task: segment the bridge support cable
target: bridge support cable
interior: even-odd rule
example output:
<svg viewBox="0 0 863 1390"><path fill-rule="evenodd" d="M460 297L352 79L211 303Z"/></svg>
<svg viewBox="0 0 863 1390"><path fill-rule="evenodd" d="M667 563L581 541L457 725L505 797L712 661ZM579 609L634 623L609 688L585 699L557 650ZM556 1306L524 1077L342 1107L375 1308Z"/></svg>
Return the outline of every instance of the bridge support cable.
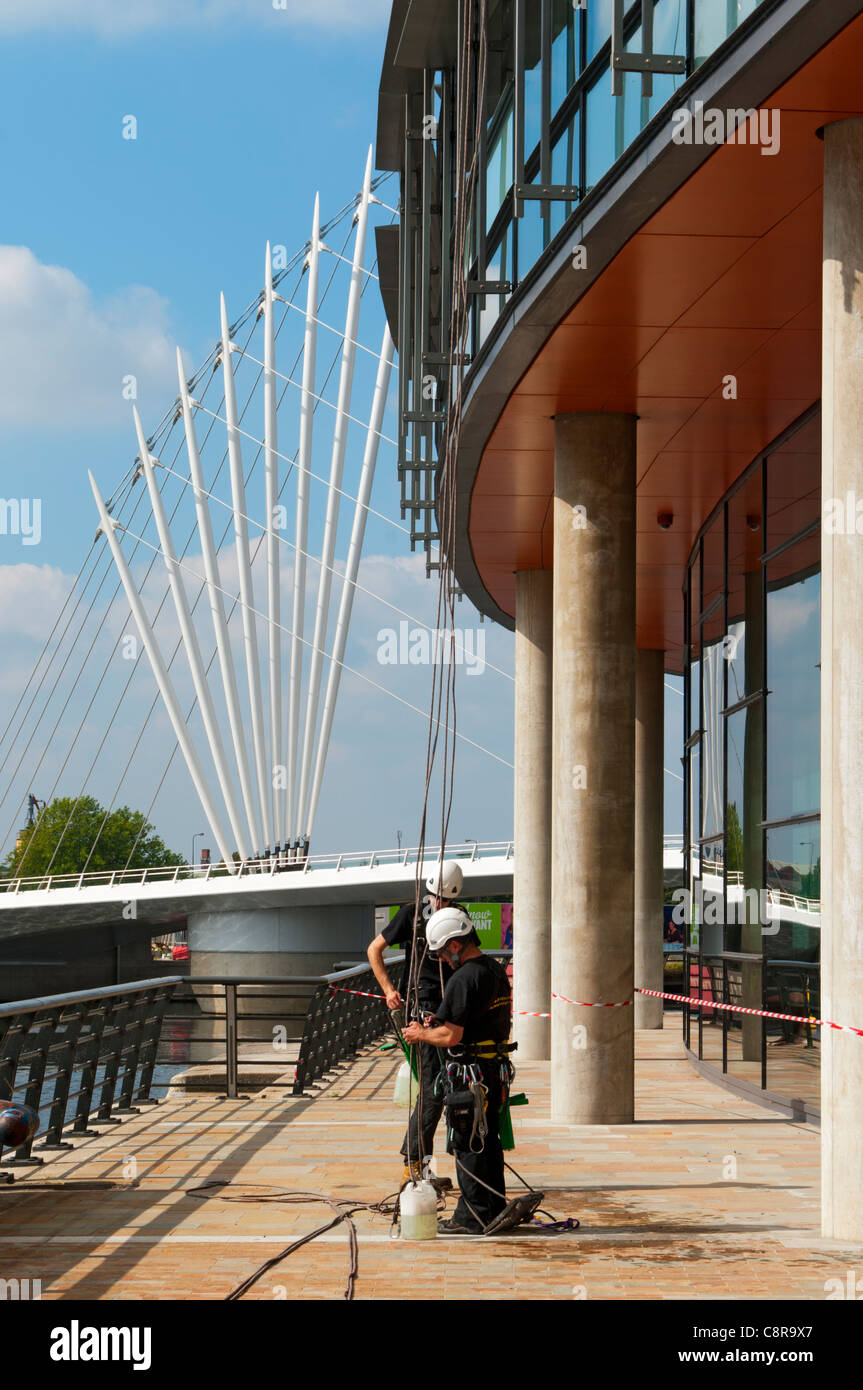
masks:
<svg viewBox="0 0 863 1390"><path fill-rule="evenodd" d="M386 686L375 681L363 672L342 661L340 664L343 670L353 675L376 690L386 695L402 706L418 714L428 722L430 718L428 709L423 709L398 695ZM496 753L457 731L454 727L445 725L432 714L431 723L510 769L514 768L513 764ZM130 540L135 540L158 553L158 546L133 533L127 528L123 528ZM223 590L224 594L236 603L240 602L237 596L229 594L227 590ZM322 649L319 654L324 659L333 659L331 654ZM255 609L255 616L264 620L267 615ZM302 645L312 648L312 643L305 638ZM178 562L181 569L190 569L184 562ZM289 633L293 631L283 626L283 632Z"/></svg>
<svg viewBox="0 0 863 1390"><path fill-rule="evenodd" d="M220 298L222 360L231 488L234 511L234 529L240 593L241 597L245 660L252 730L252 737L262 835L259 841L259 852L273 844L269 787L271 780L266 773L263 711L258 656L257 630L254 614L254 595L250 560L248 530L245 520L246 506L241 444L238 429L236 390L231 355L232 351L224 293Z"/></svg>
<svg viewBox="0 0 863 1390"><path fill-rule="evenodd" d="M220 573L204 485L203 474L194 418L179 348L177 354L180 395L198 530L201 540L206 586L231 734L250 842L257 848L256 818L236 679L220 580Z"/></svg>
<svg viewBox="0 0 863 1390"><path fill-rule="evenodd" d="M418 628L422 628L437 639L440 631L423 619L403 608L361 583L356 577L353 582L354 589L383 605ZM343 491L341 495L362 508L366 518L370 515L380 515L364 501ZM514 679L513 675L484 658L484 668L507 679L512 683ZM204 488L205 496L215 505L231 511L230 504ZM190 480L163 464L158 465L169 472L185 487L191 487ZM277 543L295 552L295 544L284 536L277 536ZM251 516L246 516L247 523L265 533L267 527ZM320 567L320 557L307 551L304 555L304 559ZM333 575L343 579L343 572L335 564L330 568ZM457 646L453 648L456 654L460 650ZM378 444L382 436L378 435Z"/></svg>
<svg viewBox="0 0 863 1390"><path fill-rule="evenodd" d="M303 838L305 843L310 841L315 819L341 678L341 673L364 539L369 500L371 496L379 447L380 430L387 402L394 351L394 345L388 326L384 333L356 503L351 538L338 615L311 788L309 808Z"/></svg>
<svg viewBox="0 0 863 1390"><path fill-rule="evenodd" d="M109 516L93 475L89 473L89 479L100 517L101 526L109 545L122 584L163 700L191 777L223 860L231 872L235 872L231 850L196 751L193 745L169 674L160 649L129 571L114 529L116 524Z"/></svg>
<svg viewBox="0 0 863 1390"><path fill-rule="evenodd" d="M4 802L14 779L17 774L30 747L72 655L80 650L79 638L84 631L106 580L115 572L109 553L106 549L102 554L106 559L106 568L82 622L78 632L73 638L65 659L56 675L52 689L27 742L6 792L0 798L0 802ZM49 736L43 740L43 749L36 766L33 770L31 780L35 778L42 766L48 750L54 748L56 734L101 633L103 624L98 623L91 640L78 666L78 670L60 713ZM98 678L86 710L80 722L54 781L48 800L52 800L99 692L106 679L108 672L121 640L118 636ZM139 470L134 467L128 471L119 487L114 492L111 506L121 506L131 497L131 489L139 474ZM101 741L97 753L90 766L91 773L139 665L140 656L135 662L124 689ZM55 860L71 824L76 809L84 795L87 780L78 796L53 851L48 867L48 872ZM128 526L142 504L144 493L139 490L129 520L124 524ZM122 591L122 584L118 581L109 601L110 608ZM31 839L25 848L24 855L18 866L23 867L33 842ZM147 569L143 583L149 578L156 560L154 555ZM167 590L160 601L156 616L160 615L167 596ZM6 836L7 841L14 828L18 809L13 818ZM188 537L183 549L184 556L194 534L194 527ZM127 625L133 615L129 612L123 620L123 628ZM177 410L173 410L164 418L175 420ZM182 445L178 444L173 458L176 463ZM118 505L117 498L123 488L126 494ZM101 827L91 848L91 855L101 833ZM208 439L214 426L210 425L204 438ZM179 502L173 509L171 520L175 518ZM212 380L212 376L205 385L204 395L208 389ZM224 457L216 474L217 479L224 461ZM137 542L132 553L133 559L137 548ZM170 664L179 650L179 643ZM222 539L223 542L229 528L227 527Z"/></svg>
<svg viewBox="0 0 863 1390"><path fill-rule="evenodd" d="M296 840L296 783L298 767L298 743L303 664L303 638L305 627L306 576L306 555L308 544L309 502L314 420L317 403L315 399L320 249L320 195L316 193L308 267L309 278L307 289L297 483L296 541L294 564L293 603L287 731L286 784L286 836L292 846Z"/></svg>
<svg viewBox="0 0 863 1390"><path fill-rule="evenodd" d="M363 267L370 204L379 200L371 196L370 164L367 167L362 192L345 210L357 213L345 232L345 249L356 231L356 243L352 260L326 246L322 236L339 221L338 217L321 228L319 206L315 208L314 238L292 262L300 268L297 284L291 286L291 299L287 300L275 288L284 280L284 270L278 276L273 273L273 255L270 254L263 292L253 302L234 326L233 333L237 336L239 326L246 324L250 338L258 322L263 319L262 361L248 351L248 344L232 342L224 299L221 300L221 336L207 363L187 383L179 366L180 398L166 413L158 429L148 440L137 420L141 463L136 460L113 493L113 501L106 505L98 495L103 509L109 519L111 532L116 528L130 537L128 547L121 535L105 533L109 544L96 556L90 569L85 565L68 598L64 613L73 609L73 636L86 601L91 597L94 581L99 584L84 621L86 631L112 570L118 570L111 539L119 552L121 543L130 558L141 544L154 551L144 579L138 579L137 595L139 600L160 552L169 579L153 618L148 618L150 605L140 611L129 601L132 610L123 627L133 618L137 626L141 613L147 621L153 646L142 643L155 673L154 654L170 686L172 668L182 646L186 654L196 692L186 721L199 705L218 781L217 789L210 768L205 775L201 766L204 748L196 741L199 755L197 770L205 779L209 778L213 791L221 790L224 806L218 806L206 785L210 805L203 804L210 823L215 814L219 827L211 826L224 858L228 858L229 837L244 856L259 854L263 848L285 844L308 833L309 815L314 820L321 788L323 770L334 716L335 696L338 694L341 668L346 664L341 660L333 667L332 654L327 654L330 607L333 601L332 576L336 573L336 548L340 497L351 494L341 490L350 426L356 424L365 434L367 456L372 443L368 431L374 431L374 451L377 454L381 440L387 439L380 427L383 422L383 408L375 421L373 409L371 421L367 424L362 410L354 417L350 409L351 398L356 392L354 369L360 352L378 360L378 371L381 370L381 356L358 341L360 300L374 274ZM232 761L226 756L227 740L220 719L223 717L221 710L216 714L213 698L216 695L216 682L210 684L212 667L219 653L218 641L205 667L200 646L200 636L195 627L194 613L207 588L211 609L215 598L224 620L224 653L230 673L225 696L230 716L230 686L232 677L235 691L239 673L231 656L230 617L225 618L225 594L233 600L228 606L234 612L239 601L242 611L244 650L249 685L249 709L252 713L253 758L248 755L247 730L243 725L249 713L241 715L237 698L237 733L240 741L240 757L234 748L241 789L244 772L248 791L248 807L245 798L237 795L237 778ZM295 547L295 579L297 569L303 570L303 603L297 605L293 625L288 627L281 622L284 605L280 590L284 577L278 546L291 541L278 533L284 523L275 521L282 509L273 500L280 499L294 467L298 467L297 490L305 492L306 544L301 546L302 566L296 565L300 557ZM227 461L231 483L232 506L203 486L202 445L194 435L195 415L200 410L213 418L204 434L203 443L208 440L222 412L212 412L202 399L194 399L192 382L200 382L204 397L220 376L224 376L224 424L227 430L227 446L210 486L213 489ZM310 480L317 475L312 470L312 424L318 434L317 406L323 403L335 412L333 439L321 561L308 553L308 530L311 513ZM327 275L325 288L314 285L305 307L306 328L312 335L313 351L307 352L304 363L304 386L276 370L275 344L285 323L303 310L300 304L292 302L307 271L310 281L321 278L320 257L324 252L329 252L333 265L332 276ZM191 589L186 590L179 572L197 567L184 566L178 558L172 534L177 509L187 488L192 489L197 519L182 551L184 557L195 539L195 530L201 535L201 548L206 560L205 534L209 531L210 557L213 565L209 586L199 572L194 574L198 589L193 603ZM351 266L345 334L339 334L340 342L322 384L317 381L318 328L323 324L328 331L339 332L324 321L323 304L337 271L344 275L341 267ZM284 397L293 389L303 391L303 412L308 440L294 459L278 453L278 434L285 428L277 415ZM246 491L256 462L263 454L267 474L265 484L267 516L258 545L249 547L249 524L258 526L259 523L245 514ZM184 477L160 459L153 444L158 435L164 447L177 441L170 438L182 418L185 426L191 425L193 447L190 450L188 438L180 438L176 452L178 456L185 441L190 456L197 455L198 479ZM284 655L290 650L297 650L298 666L296 672L296 733L286 748L282 742L281 694L284 691ZM240 426L256 392L263 392L263 440L249 436L258 450L247 477L245 477L240 438L245 433ZM347 584L341 566L342 590L338 616L335 618L336 651L345 651L348 622L358 581L359 553L355 563L351 556L347 558L353 581ZM324 629L314 644L304 639L302 620L308 596L308 559L313 559L322 569L318 586L318 612L316 613L316 632L320 625ZM219 553L230 532L237 543L240 595L233 594L221 584ZM152 523L158 533L159 547L150 545L143 536L136 537L126 518L136 517L145 489L139 488L136 495L133 484L143 476L153 513L153 522L149 519L149 508L143 527L146 532ZM290 824L287 815L281 819L281 796L277 794L273 774L277 768L286 767L287 757L293 756L293 777L289 784L291 797L294 799ZM267 560L267 613L259 613L254 596L253 570L257 567L250 551L263 552L265 546ZM369 505L370 487L359 501L354 499L354 530L351 538L352 555L361 546L370 511L379 516ZM102 680L99 681L59 773L69 765L69 759L80 745L86 716L93 708L94 699L111 679L112 661L122 636L115 641L113 653L108 658ZM174 646L170 661L167 660L170 648L161 644L157 635L160 614L176 613L182 638ZM140 666L140 656L132 664L113 717L103 727L105 731L95 757L100 758L107 750L107 741L121 708L129 708L124 699ZM238 411L239 369L243 356L260 368L242 412ZM182 482L181 499L170 509L163 504L160 512L152 494L155 487L161 503L167 481L158 480L158 467ZM46 661L50 639L43 659L41 677L37 668L11 721L7 734L17 727L22 708L35 680L42 686L50 682L56 660ZM219 546L213 544L210 507L204 498L217 502L231 511ZM125 770L128 771L138 749L148 746L146 730L161 696L167 708L170 702L159 685L159 696L152 704ZM87 650L70 694L71 699L82 678L89 671L89 658L100 633L105 631L104 620L100 622L96 637ZM311 647L311 668L317 670L314 682L308 677L309 699L306 701L303 648ZM261 692L265 678L260 664L269 663L269 719L265 719ZM338 382L338 403L325 397L339 360L342 360ZM57 695L53 689L45 708L39 715L31 697L28 707L37 716L40 729ZM261 634L256 620L264 621L268 627L269 655L258 652ZM329 659L322 714L320 709L323 685L323 663ZM68 670L73 651L77 654L82 649L75 641L64 663L63 670ZM127 586L121 581L115 587L112 605ZM275 314L275 302L282 302L286 309L281 318ZM128 581L131 582L130 559L122 555ZM303 766L299 767L300 733L303 735ZM306 721L301 730L301 709L305 701ZM304 784L302 801L298 797L298 779ZM248 634L251 633L254 641L254 654L250 653ZM188 750L177 741L189 766ZM59 719L63 720L69 705L67 698ZM286 457L287 469L280 469L278 460ZM199 506L206 515L202 526L198 514ZM300 406L294 411L290 404L285 408L300 417ZM297 458L304 451L307 457L297 465ZM390 345L388 367L390 370L393 351ZM93 773L95 759L91 763L87 778ZM289 788L284 783L278 784L280 792ZM282 640L281 632L288 634L290 642ZM319 716L323 737L317 734ZM373 688L386 689L369 680ZM228 834L222 822L230 822ZM103 562L107 562L104 574L100 571ZM408 701L397 701L413 709ZM188 429L178 431L188 437ZM174 601L168 605L169 591ZM390 517L382 518L395 526ZM179 706L169 714L177 715ZM282 380L285 389L278 389ZM190 473L195 471L190 461Z"/></svg>
<svg viewBox="0 0 863 1390"><path fill-rule="evenodd" d="M274 295L271 245L267 242L265 258L265 284L263 305L264 331L264 398L265 496L267 553L269 713L269 761L271 810L274 838L270 845L274 853L279 854L283 838L283 797L276 780L279 767L283 764L282 752L281 629L280 553L276 528L276 511L279 489L277 447L278 443L277 404L275 369Z"/></svg>
<svg viewBox="0 0 863 1390"><path fill-rule="evenodd" d="M163 504L138 411L132 407L140 455L175 609L210 750L235 843L243 859L252 857L255 847L247 841L228 772L218 720L205 674L199 645Z"/></svg>
<svg viewBox="0 0 863 1390"><path fill-rule="evenodd" d="M307 816L307 801L313 746L317 724L321 677L321 656L326 640L338 519L340 491L343 474L356 354L355 342L358 330L369 207L373 150L369 148L362 193L357 215L357 226L347 310L330 474L330 489L327 502L313 646L311 658L297 808L298 831Z"/></svg>
<svg viewBox="0 0 863 1390"><path fill-rule="evenodd" d="M228 626L240 600L238 594L231 594L221 588L219 581L218 565L214 561L215 567L214 574L215 574L213 594L218 602L226 595L231 601L224 630L226 635L226 649L228 657L228 671L237 711L237 727L240 732L240 737L242 742L242 725L240 716L233 663L230 657L230 649L227 643ZM137 749L143 739L150 720L159 702L158 692L151 705L132 752L111 799L109 810L116 800L120 788L131 765L132 760ZM157 788L150 802L147 814L148 820L166 778L167 774L179 745L175 743L164 769ZM190 408L195 408L211 415L211 422L204 437L205 443L210 436L217 420L225 423L218 414L209 411L198 401L193 401L189 398ZM244 753L238 764L240 774L245 780L248 791L248 807L253 808L253 802L248 774L249 772L247 760ZM159 460L154 459L153 462L180 480L184 488L194 487L192 477L188 479L179 474L172 468ZM233 526L232 515L228 520L221 536L218 546L212 546L213 557L220 552ZM188 391L180 357L178 351L178 372L180 387L180 396L181 402L184 395L188 398ZM250 467L246 480L246 485L248 486L255 468L264 446L263 441L255 440L258 446L255 456ZM202 583L199 574L195 573L194 577L198 583L198 592L192 605L192 612L193 616L204 591L207 586L206 582ZM202 490L205 496L210 500L218 502L221 506L232 512L231 506L202 486ZM338 361L339 354L337 351L331 362L325 377L324 386L328 383ZM289 475L296 462L296 456L292 459L287 459L289 466L288 473L280 485L279 494L280 499L283 490L287 483ZM147 569L147 577L151 573L157 549L138 538L136 538L136 550L138 542L144 544L154 552L154 557ZM170 670L179 653L182 643L182 638L176 644L168 666ZM209 679L209 674L217 654L218 648L218 643L217 648L213 650L208 661L205 674ZM255 546L252 564L256 561L263 542L264 536L263 532ZM198 463L198 469L200 473L200 464L199 451L195 442L195 449L191 456L192 463ZM254 812L252 809L249 822L251 838L254 844L255 831L254 826ZM218 478L227 457L227 452L224 452L214 480L214 485ZM329 278L322 297L322 303L331 288L335 272ZM140 661L140 656L136 661L126 686L127 691ZM194 526L187 539L183 552L184 557L194 535ZM191 717L198 699L194 698L186 717L188 721ZM286 385L279 394L278 405L280 406L287 392ZM123 695L108 726L109 731L120 706L123 702ZM209 514L205 508L204 517L206 535L206 527L209 522ZM295 369L298 363L300 353L298 352L294 360L291 371ZM275 334L277 339L284 325L284 317ZM251 400L251 395L245 405L242 414L244 416ZM131 539L134 536L127 523L125 528ZM294 287L293 293L296 294L301 282L301 278ZM177 449L174 458L176 463L182 444ZM109 553L108 556L108 573L111 569L112 565ZM88 864L97 840L94 843L88 856ZM160 614L166 597L165 595L158 609ZM345 247L350 237L350 228L345 238ZM243 323L248 319L250 311L243 315ZM192 378L192 382L203 374L199 372ZM175 408L174 415L175 421L180 417ZM279 537L283 544L289 545L291 543ZM180 503L176 503L172 518L175 514ZM96 757L104 745L104 736ZM96 759L94 758L90 770L92 772ZM281 302L290 303L278 296ZM205 388L204 395L209 387L209 381ZM122 587L118 582L117 593ZM135 848L130 853L130 860ZM189 567L181 565L181 569ZM257 301L260 305L260 295ZM68 821L63 834L68 827ZM136 502L135 511L139 503ZM210 531L210 538L212 541L212 535ZM193 432L193 439L196 438ZM215 353L210 356L215 357ZM247 522L251 519L247 517ZM108 812L106 811L106 820Z"/></svg>

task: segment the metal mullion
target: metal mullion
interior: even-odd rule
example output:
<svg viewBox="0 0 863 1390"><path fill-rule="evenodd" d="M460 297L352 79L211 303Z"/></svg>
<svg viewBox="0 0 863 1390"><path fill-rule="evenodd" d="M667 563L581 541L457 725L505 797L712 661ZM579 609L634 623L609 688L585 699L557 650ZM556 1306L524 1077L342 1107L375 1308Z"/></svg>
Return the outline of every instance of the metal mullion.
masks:
<svg viewBox="0 0 863 1390"><path fill-rule="evenodd" d="M761 880L759 898L766 885L767 861L767 832L763 827L767 811L767 768L768 700L766 694L761 705L761 820ZM761 563L761 674L762 686L767 693L769 688L767 626L767 566ZM765 455L761 470L762 508L762 530L765 546L767 543L768 459ZM767 1090L767 1020L762 1016L761 1023L761 1089ZM762 923L761 942L762 949L761 980L761 1006L763 1011L765 1004L766 976L766 942Z"/></svg>
<svg viewBox="0 0 863 1390"><path fill-rule="evenodd" d="M399 406L398 432L400 469L407 466L407 432L405 418L408 412L408 397L410 314L407 289L407 261L410 238L409 224L411 195L409 163L410 159L410 143L408 137L410 114L409 98L406 94L404 112L405 127L404 146L404 168L400 225L399 258L399 376L398 380ZM401 472L401 518L405 516L406 477Z"/></svg>
<svg viewBox="0 0 863 1390"><path fill-rule="evenodd" d="M452 355L453 349L450 341L451 269L453 209L452 166L452 81L451 69L447 69L442 76L441 121L439 132L439 157L441 173L441 315L440 336L441 354L445 360ZM450 366L447 379L454 368Z"/></svg>
<svg viewBox="0 0 863 1390"><path fill-rule="evenodd" d="M426 121L430 114L429 107L433 105L434 83L432 70L426 69L423 74L423 134L421 169L422 184L421 193L420 272L418 289L420 319L417 349L417 367L421 398L424 399L423 384L423 355L431 349L430 337L431 251L431 209L432 205L431 178L431 165L432 141L425 137Z"/></svg>
<svg viewBox="0 0 863 1390"><path fill-rule="evenodd" d="M514 97L513 101L514 123L514 217L521 218L524 214L524 201L518 197L518 191L525 183L524 127L525 117L525 52L526 48L525 7L526 0L514 0Z"/></svg>
<svg viewBox="0 0 863 1390"><path fill-rule="evenodd" d="M764 552L760 558L762 566L766 566L802 540L806 538L820 528L821 522L820 517L814 521L793 536L783 541L772 550ZM820 569L820 565L811 568L813 573Z"/></svg>
<svg viewBox="0 0 863 1390"><path fill-rule="evenodd" d="M550 130L552 113L551 108L552 17L551 10L551 0L541 0L541 99L540 122L540 183L546 187L551 186L551 157ZM551 209L547 202L543 201L540 206L541 216L546 225L544 239L547 243Z"/></svg>
<svg viewBox="0 0 863 1390"><path fill-rule="evenodd" d="M762 820L761 828L765 830L780 829L785 827L821 821L821 812L807 812L776 820Z"/></svg>
<svg viewBox="0 0 863 1390"><path fill-rule="evenodd" d="M735 714L753 705L770 693L765 687L749 694L742 699L723 711L723 716L726 720L731 718Z"/></svg>
<svg viewBox="0 0 863 1390"><path fill-rule="evenodd" d="M727 841L728 819L728 720L723 718L721 724L723 748L722 753L722 763L723 855L723 915L722 950L727 950L728 898L728 845ZM723 513L723 576L722 591L723 613L723 638L727 638L728 630L729 555L729 518L728 505L726 502ZM729 662L724 650L723 655L722 709L723 716L727 707L728 693ZM726 1051L727 1030L724 1030L723 1046ZM728 1017L724 1013L723 1020Z"/></svg>

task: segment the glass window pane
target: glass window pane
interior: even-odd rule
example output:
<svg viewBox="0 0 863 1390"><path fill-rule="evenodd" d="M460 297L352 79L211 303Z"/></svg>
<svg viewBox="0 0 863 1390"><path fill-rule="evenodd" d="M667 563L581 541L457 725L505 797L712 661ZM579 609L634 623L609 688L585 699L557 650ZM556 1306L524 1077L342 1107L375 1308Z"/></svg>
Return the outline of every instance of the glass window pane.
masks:
<svg viewBox="0 0 863 1390"><path fill-rule="evenodd" d="M689 799L690 813L689 817L690 833L690 852L695 857L699 856L698 843L700 836L700 745L696 744L690 749L689 760Z"/></svg>
<svg viewBox="0 0 863 1390"><path fill-rule="evenodd" d="M723 591L724 579L724 509L721 509L717 517L703 538L702 543L703 568L702 589L702 612L706 611Z"/></svg>
<svg viewBox="0 0 863 1390"><path fill-rule="evenodd" d="M666 55L685 56L687 28L686 0L656 0L654 7L654 51ZM673 95L677 87L685 81L685 74L655 74L653 80L653 94L648 103L649 110L643 114L645 122L664 106Z"/></svg>
<svg viewBox="0 0 863 1390"><path fill-rule="evenodd" d="M695 0L695 44L696 64L703 62L736 28L758 8L762 0Z"/></svg>
<svg viewBox="0 0 863 1390"><path fill-rule="evenodd" d="M819 409L802 428L794 433L780 449L772 453L767 461L767 526L768 548L772 550L818 520L821 514L821 413Z"/></svg>
<svg viewBox="0 0 863 1390"><path fill-rule="evenodd" d="M703 709L703 813L702 836L718 835L723 829L724 819L723 767L724 763L724 722L722 712L724 705L724 683L725 665L721 635L714 632L703 631L702 689Z"/></svg>
<svg viewBox="0 0 863 1390"><path fill-rule="evenodd" d="M726 849L728 922L737 939L732 945L731 932L727 938L727 948L760 952L762 948L760 927L765 917L760 893L764 885L762 855L762 705L759 701L727 718Z"/></svg>
<svg viewBox="0 0 863 1390"><path fill-rule="evenodd" d="M728 705L732 706L749 694L761 689L762 569L760 559L762 551L762 471L759 467L747 480L728 504L728 618L726 652L728 667Z"/></svg>
<svg viewBox="0 0 863 1390"><path fill-rule="evenodd" d="M820 870L821 864L820 841L820 821L811 821L773 828L767 832L767 879L768 899L780 924L780 931L771 933L770 955L783 958L786 950L793 952L793 926L810 928L820 926ZM798 931L798 939L803 942L804 938ZM790 953L787 958L796 958Z"/></svg>
<svg viewBox="0 0 863 1390"><path fill-rule="evenodd" d="M540 204L534 200L524 200L524 215L517 220L518 250L518 280L522 280L542 253L545 245L545 229L540 210Z"/></svg>
<svg viewBox="0 0 863 1390"><path fill-rule="evenodd" d="M552 53L551 96L552 114L558 110L575 81L577 70L576 36L580 33L580 14L574 10L570 0L553 0L552 13Z"/></svg>
<svg viewBox="0 0 863 1390"><path fill-rule="evenodd" d="M613 0L590 0L587 6L587 58L588 62L595 56L601 46L610 39L612 23Z"/></svg>
<svg viewBox="0 0 863 1390"><path fill-rule="evenodd" d="M509 89L501 99L501 114L492 124L496 132L490 141L487 162L487 224L486 231L490 228L513 183L513 116L512 93Z"/></svg>
<svg viewBox="0 0 863 1390"><path fill-rule="evenodd" d="M525 23L525 75L524 152L527 160L540 141L541 118L542 71L541 64L541 10L539 5L527 5Z"/></svg>
<svg viewBox="0 0 863 1390"><path fill-rule="evenodd" d="M610 71L604 69L587 93L586 102L586 191L590 190L610 168L616 157L616 104L611 93Z"/></svg>
<svg viewBox="0 0 863 1390"><path fill-rule="evenodd" d="M776 820L820 810L820 573L805 572L817 559L818 533L810 540L792 548L769 566L767 580L767 682L770 693L767 700L767 820Z"/></svg>

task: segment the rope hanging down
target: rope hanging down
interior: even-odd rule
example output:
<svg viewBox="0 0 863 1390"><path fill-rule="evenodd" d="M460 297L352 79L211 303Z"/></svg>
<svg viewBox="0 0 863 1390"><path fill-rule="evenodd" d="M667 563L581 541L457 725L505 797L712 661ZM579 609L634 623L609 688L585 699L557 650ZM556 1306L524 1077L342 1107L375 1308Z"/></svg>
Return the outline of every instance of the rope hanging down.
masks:
<svg viewBox="0 0 863 1390"><path fill-rule="evenodd" d="M463 0L459 7L459 58L455 110L455 150L454 167L455 211L452 245L452 302L450 307L448 347L454 364L447 378L446 420L437 507L440 539L439 578L435 627L452 635L455 624L456 584L451 564L454 555L457 493L456 472L461 426L462 396L462 363L470 326L466 253L476 202L480 140L484 112L488 48L486 0ZM427 945L420 959L417 947L417 922L421 911L423 867L431 783L438 757L442 727L444 732L441 754L441 792L440 865L443 865L454 792L456 738L462 737L457 730L456 699L456 662L432 663L425 777L416 867L414 928L407 991L416 1018L420 1018L419 977ZM423 1133L422 1050L417 1048L417 1141ZM468 128L471 90L475 96L473 131ZM408 1153L409 1163L421 1166L424 1155ZM407 345L403 345L403 360L407 355Z"/></svg>

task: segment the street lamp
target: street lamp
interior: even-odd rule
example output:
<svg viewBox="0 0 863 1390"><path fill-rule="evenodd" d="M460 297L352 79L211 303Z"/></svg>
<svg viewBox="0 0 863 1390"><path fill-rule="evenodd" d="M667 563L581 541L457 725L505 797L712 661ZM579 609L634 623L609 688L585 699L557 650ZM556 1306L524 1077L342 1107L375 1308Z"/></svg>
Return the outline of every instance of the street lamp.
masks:
<svg viewBox="0 0 863 1390"><path fill-rule="evenodd" d="M190 862L190 866L194 867L195 861L195 843L198 838L203 838L207 832L200 832L193 835L192 840L192 853Z"/></svg>

